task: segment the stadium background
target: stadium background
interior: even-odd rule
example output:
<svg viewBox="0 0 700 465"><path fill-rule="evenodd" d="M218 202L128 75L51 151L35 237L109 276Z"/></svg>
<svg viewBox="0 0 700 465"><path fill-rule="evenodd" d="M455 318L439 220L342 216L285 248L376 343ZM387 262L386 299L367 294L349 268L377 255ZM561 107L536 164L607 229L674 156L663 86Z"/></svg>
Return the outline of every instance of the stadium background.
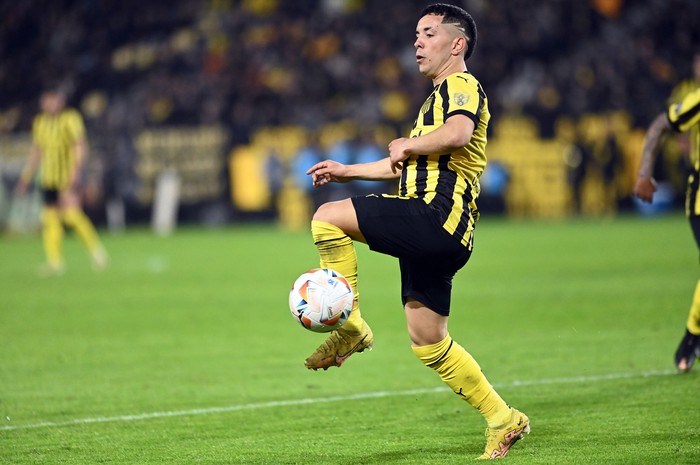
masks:
<svg viewBox="0 0 700 465"><path fill-rule="evenodd" d="M413 43L416 16L426 1L296 0L224 0L163 2L63 0L0 3L0 223L10 228L13 214L12 189L28 151L29 133L41 88L58 82L69 92L70 102L85 114L92 154L86 167L84 200L88 214L99 224L143 224L151 219L157 183L164 173L175 173L179 182L179 221L213 225L250 220L278 220L290 227L305 227L314 203L368 189L360 183L314 192L301 174L319 155L344 161L369 160L383 156L387 141L406 134L430 85L416 70ZM645 128L683 81L693 78L692 57L700 42L700 2L676 0L500 1L456 1L472 13L479 27L479 43L468 68L484 83L493 116L488 151L491 163L483 179L482 209L518 217L562 217L574 215L609 215L639 207L630 196ZM670 139L656 174L669 188L659 200L671 207L682 204L685 166L683 138Z"/></svg>

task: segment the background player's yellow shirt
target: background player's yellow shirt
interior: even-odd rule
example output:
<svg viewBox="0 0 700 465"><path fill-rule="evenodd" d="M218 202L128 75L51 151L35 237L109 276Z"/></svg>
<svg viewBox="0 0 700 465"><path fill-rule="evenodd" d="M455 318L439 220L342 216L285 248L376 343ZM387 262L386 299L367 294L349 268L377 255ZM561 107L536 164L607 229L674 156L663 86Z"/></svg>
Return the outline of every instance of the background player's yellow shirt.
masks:
<svg viewBox="0 0 700 465"><path fill-rule="evenodd" d="M693 168L689 174L688 179L688 188L686 194L686 214L689 216L700 216L700 195L698 195L700 188L700 86L693 91L687 94L680 102L672 104L668 107L667 114L668 120L671 126L675 131L681 132L690 131L690 151L689 155L691 164Z"/></svg>
<svg viewBox="0 0 700 465"><path fill-rule="evenodd" d="M41 168L40 183L42 188L60 190L66 188L69 181L70 174L75 164L75 146L77 142L85 137L85 129L82 117L78 111L73 109L65 109L57 115L53 116L44 113L40 114L34 119L32 131L33 142L39 149L41 153Z"/></svg>
<svg viewBox="0 0 700 465"><path fill-rule="evenodd" d="M468 117L473 120L475 126L470 142L466 146L449 153L443 153L412 155L405 162L399 186L399 196L422 198L427 203L435 206L443 212L443 227L451 234L459 238L464 245L471 244L471 232L478 217L476 202L479 192L479 179L487 163L485 152L487 127L490 117L486 95L477 79L466 71L450 75L436 87L421 108L410 136L415 137L430 133L444 124L449 117L460 114Z"/></svg>
<svg viewBox="0 0 700 465"><path fill-rule="evenodd" d="M691 147L690 156L692 164L696 171L700 170L700 87L697 87L695 90L689 93L678 103L670 105L667 115L670 123L674 130L681 132L691 130Z"/></svg>

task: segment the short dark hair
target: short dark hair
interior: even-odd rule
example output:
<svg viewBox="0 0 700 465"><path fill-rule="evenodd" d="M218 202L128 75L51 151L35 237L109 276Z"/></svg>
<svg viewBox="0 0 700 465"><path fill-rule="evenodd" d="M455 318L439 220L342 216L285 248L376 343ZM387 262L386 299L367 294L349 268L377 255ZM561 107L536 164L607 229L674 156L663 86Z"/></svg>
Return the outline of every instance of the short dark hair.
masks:
<svg viewBox="0 0 700 465"><path fill-rule="evenodd" d="M443 16L442 24L451 24L456 26L463 30L467 38L467 43L468 47L464 57L467 59L473 54L477 41L477 31L476 24L472 16L466 11L460 7L454 5L441 3L437 3L428 6L422 10L421 17L431 14L434 15Z"/></svg>

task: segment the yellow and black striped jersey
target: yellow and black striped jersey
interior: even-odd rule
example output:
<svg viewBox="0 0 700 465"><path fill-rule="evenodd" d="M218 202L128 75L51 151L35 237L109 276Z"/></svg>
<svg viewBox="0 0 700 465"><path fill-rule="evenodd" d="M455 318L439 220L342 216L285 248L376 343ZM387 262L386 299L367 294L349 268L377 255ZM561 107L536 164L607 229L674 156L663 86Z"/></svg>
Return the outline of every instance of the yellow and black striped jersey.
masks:
<svg viewBox="0 0 700 465"><path fill-rule="evenodd" d="M700 80L690 78L682 81L675 86L672 90L667 103L669 105L680 102L690 93L700 86Z"/></svg>
<svg viewBox="0 0 700 465"><path fill-rule="evenodd" d="M475 202L480 190L479 179L486 165L485 147L487 126L490 118L487 102L487 97L477 79L466 71L450 75L436 87L421 108L410 135L415 137L432 132L444 124L449 117L460 114L468 117L473 121L475 126L471 139L467 145L450 153L440 153L412 155L405 161L399 185L399 196L421 198L428 204L437 208L442 214L443 227L451 234L459 238L465 246L471 247L471 237L478 214Z"/></svg>
<svg viewBox="0 0 700 465"><path fill-rule="evenodd" d="M686 214L689 216L696 216L700 215L700 197L698 194L700 190L700 87L697 87L695 90L689 93L679 102L669 105L666 115L671 126L676 132L690 132L690 150L689 157L693 170L689 173L688 180L688 188L686 194Z"/></svg>
<svg viewBox="0 0 700 465"><path fill-rule="evenodd" d="M40 183L42 188L60 190L66 188L69 181L70 175L76 161L75 147L78 142L85 138L85 128L82 116L76 109L67 108L54 116L43 113L39 114L34 120L32 130L33 143L39 148L41 155L41 166Z"/></svg>
<svg viewBox="0 0 700 465"><path fill-rule="evenodd" d="M687 94L679 103L675 103L669 106L667 114L669 122L674 130L680 132L690 131L691 141L691 147L690 158L692 165L696 171L700 171L700 87L697 87L695 90Z"/></svg>

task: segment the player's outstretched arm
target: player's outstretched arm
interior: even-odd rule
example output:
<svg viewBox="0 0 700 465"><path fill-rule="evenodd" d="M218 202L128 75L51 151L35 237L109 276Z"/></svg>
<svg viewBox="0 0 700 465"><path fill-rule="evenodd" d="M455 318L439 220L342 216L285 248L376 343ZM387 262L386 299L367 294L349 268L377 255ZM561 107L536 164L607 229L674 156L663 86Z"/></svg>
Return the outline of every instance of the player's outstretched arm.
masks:
<svg viewBox="0 0 700 465"><path fill-rule="evenodd" d="M656 192L656 184L653 178L653 168L655 160L655 156L663 136L672 130L668 118L665 112L658 115L647 129L637 178L634 189L634 194L643 201L648 202L652 201L654 192Z"/></svg>
<svg viewBox="0 0 700 465"><path fill-rule="evenodd" d="M367 163L346 165L330 160L326 160L318 163L310 168L305 174L311 175L314 187L319 187L331 182L335 182L342 183L354 180L384 180L395 179L400 176L400 171L396 172L392 172L390 159L388 158Z"/></svg>

